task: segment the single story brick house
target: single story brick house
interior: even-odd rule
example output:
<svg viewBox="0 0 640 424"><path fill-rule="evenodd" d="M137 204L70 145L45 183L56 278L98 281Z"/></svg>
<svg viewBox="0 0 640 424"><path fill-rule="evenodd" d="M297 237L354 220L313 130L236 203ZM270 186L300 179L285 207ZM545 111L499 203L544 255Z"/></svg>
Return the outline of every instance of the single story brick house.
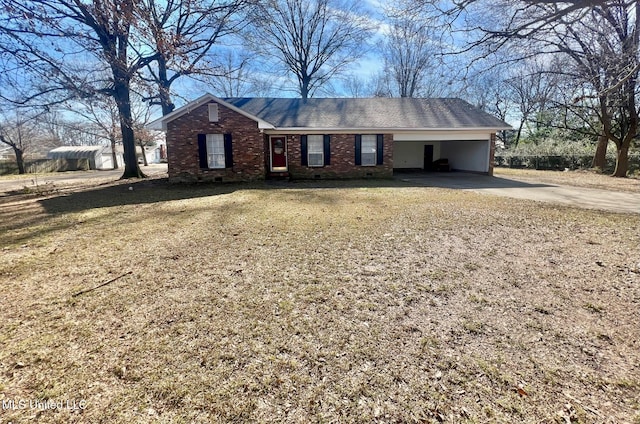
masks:
<svg viewBox="0 0 640 424"><path fill-rule="evenodd" d="M451 169L492 175L495 133L511 126L460 99L450 98L428 99L404 98L221 98L206 94L150 124L148 128L166 131L169 181L247 181L278 177L309 179L330 178L392 177L394 169L430 169L435 160L447 159Z"/></svg>

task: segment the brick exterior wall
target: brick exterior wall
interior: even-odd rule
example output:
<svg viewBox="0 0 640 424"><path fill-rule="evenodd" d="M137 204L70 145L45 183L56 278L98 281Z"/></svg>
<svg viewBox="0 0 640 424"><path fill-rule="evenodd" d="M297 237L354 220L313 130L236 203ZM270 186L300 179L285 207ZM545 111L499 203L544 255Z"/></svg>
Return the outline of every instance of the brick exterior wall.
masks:
<svg viewBox="0 0 640 424"><path fill-rule="evenodd" d="M173 182L218 181L251 181L265 178L265 138L258 128L257 122L219 104L218 115L218 122L209 122L207 103L167 123L167 146L168 168L169 180ZM200 165L198 145L198 134L224 134L231 133L232 140L233 167L224 169L201 169Z"/></svg>
<svg viewBox="0 0 640 424"><path fill-rule="evenodd" d="M300 135L295 135L286 135L288 152L288 166L291 177L295 179L313 179L364 178L368 177L381 178L390 178L393 174L393 134L385 134L383 144L383 164L375 166L355 166L355 134L330 134L330 164L322 167L310 167L302 165Z"/></svg>
<svg viewBox="0 0 640 424"><path fill-rule="evenodd" d="M168 123L166 136L169 180L173 182L217 181L248 181L264 179L269 176L269 136L261 133L255 121L221 105L218 108L218 122L208 122L208 104L204 104ZM309 167L301 165L301 155L300 134L277 134L286 136L287 145L288 173L292 179L364 178L368 177L387 178L393 176L393 134L384 134L383 145L383 164L375 166L355 166L355 134L331 134L330 148L331 152L330 164L322 167ZM201 169L198 145L198 134L224 134L229 132L232 136L233 167L224 169Z"/></svg>

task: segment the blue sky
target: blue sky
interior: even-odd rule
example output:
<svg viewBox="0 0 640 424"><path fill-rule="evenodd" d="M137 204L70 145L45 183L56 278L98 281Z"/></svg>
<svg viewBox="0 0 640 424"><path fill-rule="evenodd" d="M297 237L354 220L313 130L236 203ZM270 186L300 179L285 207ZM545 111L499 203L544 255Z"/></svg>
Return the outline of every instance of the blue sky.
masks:
<svg viewBox="0 0 640 424"><path fill-rule="evenodd" d="M384 41L384 35L388 30L388 25L384 21L382 11L388 3L375 0L363 0L362 5L362 12L369 17L376 28L367 46L362 46L367 52L351 64L345 74L354 75L367 81L381 72L384 66L378 49ZM286 86L286 90L274 91L270 96L285 97L294 97L299 96L295 90L296 82L285 76L280 70L268 69L262 78L266 79L271 78L276 74L280 75L278 82ZM215 95L222 95L206 85L186 79L180 82L180 87L176 86L176 93L185 93L184 97L192 99L200 96L204 90L210 91ZM328 91L320 90L316 93L315 97L340 96L348 95L341 90L342 84L338 76L327 85ZM230 49L248 53L242 45L241 41L230 38L222 41L231 44Z"/></svg>
<svg viewBox="0 0 640 424"><path fill-rule="evenodd" d="M375 77L383 72L384 64L380 52L380 48L385 39L385 35L389 30L389 26L384 15L384 9L391 5L397 6L397 2L391 2L375 0L362 0L362 12L370 18L376 28L369 41L369 45L365 47L366 53L349 67L345 74L357 77L365 82L369 82ZM434 68L431 76L435 84L442 82L437 95L449 96L459 92L454 87L461 78L458 74L464 70L464 63L456 65L454 69L443 69L438 62L434 57ZM174 90L187 98L192 99L198 97L205 91L210 91L215 95L223 95L211 87L204 84L193 84L186 81L182 81L179 89ZM336 77L327 86L330 90L320 90L313 95L317 97L340 96L346 96L350 94L344 90L340 78ZM289 83L284 85L289 89L274 92L267 95L282 97L294 97L298 95L295 90L296 82L289 79ZM281 75L275 82L274 87L285 83L287 79L282 70L267 69L259 78L267 80L275 74ZM449 62L459 62L464 59L460 56L449 56L445 59ZM230 48L240 52L243 48L239 41ZM261 94L250 93L247 95L265 95ZM261 65L263 70L267 65ZM445 38L445 42L452 40ZM231 39L226 40L233 43Z"/></svg>

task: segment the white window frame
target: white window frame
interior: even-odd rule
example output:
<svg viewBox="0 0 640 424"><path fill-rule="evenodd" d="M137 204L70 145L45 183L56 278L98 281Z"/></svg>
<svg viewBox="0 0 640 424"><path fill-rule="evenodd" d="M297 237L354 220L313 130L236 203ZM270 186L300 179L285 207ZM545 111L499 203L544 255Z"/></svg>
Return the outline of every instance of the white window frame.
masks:
<svg viewBox="0 0 640 424"><path fill-rule="evenodd" d="M377 135L373 134L363 134L361 137L361 166L377 166Z"/></svg>
<svg viewBox="0 0 640 424"><path fill-rule="evenodd" d="M206 140L207 162L209 169L224 169L226 166L226 162L224 140L224 134L206 134Z"/></svg>
<svg viewBox="0 0 640 424"><path fill-rule="evenodd" d="M325 162L324 153L324 135L307 135L307 163L309 167L323 167Z"/></svg>
<svg viewBox="0 0 640 424"><path fill-rule="evenodd" d="M218 104L216 103L211 103L209 104L208 105L208 114L209 122L218 122L219 120L219 111Z"/></svg>

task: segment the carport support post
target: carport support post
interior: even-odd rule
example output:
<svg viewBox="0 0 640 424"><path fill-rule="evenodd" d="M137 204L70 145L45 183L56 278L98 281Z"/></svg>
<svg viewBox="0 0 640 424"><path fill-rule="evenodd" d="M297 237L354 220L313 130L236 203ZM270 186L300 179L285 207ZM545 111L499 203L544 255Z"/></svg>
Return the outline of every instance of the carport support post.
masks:
<svg viewBox="0 0 640 424"><path fill-rule="evenodd" d="M496 133L491 133L490 138L489 164L488 171L488 175L493 177L494 173L495 153L496 137Z"/></svg>

